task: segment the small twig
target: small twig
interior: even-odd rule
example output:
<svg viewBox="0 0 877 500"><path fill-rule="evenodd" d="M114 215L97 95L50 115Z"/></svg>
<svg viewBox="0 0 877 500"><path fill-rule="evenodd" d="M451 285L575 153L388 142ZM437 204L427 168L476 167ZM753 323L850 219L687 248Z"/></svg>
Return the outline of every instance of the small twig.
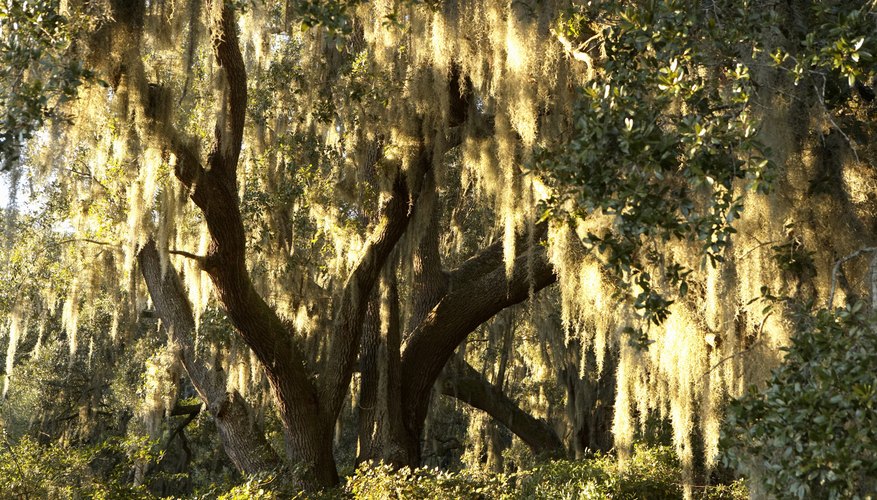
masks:
<svg viewBox="0 0 877 500"><path fill-rule="evenodd" d="M89 243L102 246L106 246L112 248L116 250L121 250L121 245L105 241L98 240L87 238L71 238L63 240L57 242L56 245L60 245L70 243Z"/></svg>
<svg viewBox="0 0 877 500"><path fill-rule="evenodd" d="M770 311L763 317L757 333L758 340L748 347L740 351L731 354L721 359L706 371L701 378L701 380L705 379L710 374L726 362L735 357L740 356L752 350L762 343L762 333L767 320L774 312Z"/></svg>
<svg viewBox="0 0 877 500"><path fill-rule="evenodd" d="M178 250L168 250L168 254L178 255L192 259L196 261L201 264L203 264L207 257L197 255L189 252Z"/></svg>
<svg viewBox="0 0 877 500"><path fill-rule="evenodd" d="M110 189L104 184L97 179L90 170L81 171L71 167L66 169L74 174L87 178L91 180L108 193L111 193Z"/></svg>
<svg viewBox="0 0 877 500"><path fill-rule="evenodd" d="M842 136L846 141L852 152L857 163L861 162L860 161L857 151L850 138L834 120L826 106L822 95L824 94L826 76L822 73L823 81L823 89L821 94L816 84L813 84L814 90L816 91L817 97L822 107L822 109L826 117L833 126Z"/></svg>
<svg viewBox="0 0 877 500"><path fill-rule="evenodd" d="M750 255L751 253L760 248L773 243L777 243L780 241L778 240L772 240L770 241L764 242L760 242L755 246L744 253L740 258L740 259L744 259Z"/></svg>
<svg viewBox="0 0 877 500"><path fill-rule="evenodd" d="M576 60L585 63L589 72L591 71L594 65L592 57L581 49L585 47L592 41L599 37L596 35L577 47L574 47L572 42L563 34L557 31L551 30L569 56Z"/></svg>
<svg viewBox="0 0 877 500"><path fill-rule="evenodd" d="M836 261L832 269L830 290L827 307L830 310L833 306L833 301L836 289L837 279L837 275L840 270L842 264L863 254L877 251L877 247L865 247ZM872 262L871 268L872 288L872 293L875 293L875 272L874 267L877 262L877 257ZM872 296L872 306L876 298L872 295Z"/></svg>

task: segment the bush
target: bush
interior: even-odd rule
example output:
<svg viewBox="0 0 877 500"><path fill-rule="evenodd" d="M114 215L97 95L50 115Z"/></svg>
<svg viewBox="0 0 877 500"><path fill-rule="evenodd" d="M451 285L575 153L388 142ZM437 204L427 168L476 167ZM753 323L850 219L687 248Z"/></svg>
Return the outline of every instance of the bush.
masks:
<svg viewBox="0 0 877 500"><path fill-rule="evenodd" d="M529 471L520 473L520 495L525 498L626 498L673 499L682 498L679 464L669 448L646 448L638 446L632 459L623 470L614 458L604 455L583 461L555 461L535 467Z"/></svg>
<svg viewBox="0 0 877 500"><path fill-rule="evenodd" d="M784 364L777 370L763 392L752 389L747 395L730 405L727 418L727 428L723 437L725 449L724 463L755 479L759 485L778 498L856 498L877 490L877 416L877 317L860 302L844 309L831 312L823 310L812 317L802 319L802 326L788 349Z"/></svg>
<svg viewBox="0 0 877 500"><path fill-rule="evenodd" d="M26 436L14 444L3 436L0 445L0 490L2 498L47 498L60 499L83 498L108 499L139 499L152 498L144 486L132 486L127 477L133 466L133 460L153 458L148 453L148 443L141 440L128 442L110 441L97 446L76 448L60 445L44 446Z"/></svg>
<svg viewBox="0 0 877 500"><path fill-rule="evenodd" d="M354 476L349 479L345 491L357 499L368 500L382 500L390 498L406 499L411 498L428 498L434 500L449 499L492 499L513 498L512 492L506 484L502 475L490 476L448 472L428 468L410 469L406 467L395 471L390 466L383 464L374 465L364 464L358 468Z"/></svg>
<svg viewBox="0 0 877 500"><path fill-rule="evenodd" d="M431 469L402 469L395 472L387 465L361 466L348 482L344 492L356 499L418 498L441 499L632 499L682 499L681 469L672 449L665 447L648 448L638 445L631 460L623 470L612 456L604 455L580 461L559 460L537 465L530 469L510 475L488 475L465 472L458 473L442 472ZM696 488L695 498L707 500L741 500L749 497L742 481L731 484Z"/></svg>

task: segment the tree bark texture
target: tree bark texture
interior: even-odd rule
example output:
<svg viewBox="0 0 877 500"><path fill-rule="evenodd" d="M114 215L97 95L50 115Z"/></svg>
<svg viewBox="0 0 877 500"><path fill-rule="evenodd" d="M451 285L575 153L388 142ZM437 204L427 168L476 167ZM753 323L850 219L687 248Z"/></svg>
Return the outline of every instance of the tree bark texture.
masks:
<svg viewBox="0 0 877 500"><path fill-rule="evenodd" d="M408 455L409 444L402 422L400 367L400 335L398 287L394 269L390 267L385 270L379 293L374 293L368 307L360 356L360 371L361 379L358 422L359 445L357 463L382 460L386 463L399 467L411 464Z"/></svg>

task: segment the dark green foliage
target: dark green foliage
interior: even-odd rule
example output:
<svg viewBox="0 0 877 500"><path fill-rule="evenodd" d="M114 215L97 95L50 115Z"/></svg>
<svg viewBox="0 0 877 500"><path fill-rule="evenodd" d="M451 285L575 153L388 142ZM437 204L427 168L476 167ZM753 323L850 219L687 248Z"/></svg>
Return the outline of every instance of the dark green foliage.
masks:
<svg viewBox="0 0 877 500"><path fill-rule="evenodd" d="M853 2L834 0L813 3L807 14L814 29L808 32L799 45L788 50L778 49L772 55L777 64L792 63L786 65L793 73L798 81L806 80L813 76L822 77L817 82L824 92L828 79L843 79L850 90L858 82L870 83L877 71L876 61L873 55L877 49L877 38L873 37L874 23L874 2L860 1Z"/></svg>
<svg viewBox="0 0 877 500"><path fill-rule="evenodd" d="M637 284L643 291L633 298L634 306L648 321L659 325L666 317L672 300L663 297L644 268L649 250L657 242L674 239L698 241L706 258L714 265L721 262L742 209L738 180L746 180L748 187L765 192L774 174L768 151L755 137L759 125L749 109L756 92L747 65L757 50L756 42L742 44L732 28L751 19L724 2L717 2L715 13L727 16L721 24L692 1L624 2L608 0L590 3L571 14L562 26L569 37L581 37L590 24L601 29L604 55L597 65L595 79L580 91L572 111L570 136L564 137L557 150L546 148L537 161L537 170L545 175L559 194L546 205L546 217L552 215L583 219L600 214L614 217L612 226L585 235L584 244L597 250L622 285ZM686 272L677 265L670 281L682 296L687 291Z"/></svg>
<svg viewBox="0 0 877 500"><path fill-rule="evenodd" d="M75 97L78 85L93 76L78 59L69 57L72 40L71 35L78 28L76 19L72 20L60 14L59 0L41 0L24 2L5 0L0 3L0 33L5 33L0 39L0 171L14 167L20 159L21 148L46 121L53 118L63 118L62 105Z"/></svg>
<svg viewBox="0 0 877 500"><path fill-rule="evenodd" d="M677 499L683 497L681 467L672 450L667 447L648 448L637 445L634 455L626 467L622 467L610 456L604 455L583 461L557 461L537 466L521 474L517 494L521 498L542 498L546 499L563 498L662 499ZM694 486L694 498L734 500L748 498L748 493L740 481L729 485Z"/></svg>
<svg viewBox="0 0 877 500"><path fill-rule="evenodd" d="M217 485L190 498L217 498L231 500L255 498L270 499L288 498L349 499L426 498L435 499L545 499L568 498L621 499L676 499L682 497L680 466L670 449L638 447L628 467L623 470L612 457L605 455L582 461L556 461L537 465L530 469L509 475L492 475L476 472L448 472L430 468L393 470L385 465L363 465L349 478L345 487L304 496L282 482L277 474L266 474L250 477L235 486ZM0 449L0 489L2 497L59 498L154 498L144 486L134 486L132 480L136 463L144 465L160 458L153 453L154 445L142 439L112 440L96 446L68 447L60 445L44 446L26 437L15 444L5 441ZM740 481L732 484L695 488L695 498L715 500L740 500L748 496Z"/></svg>
<svg viewBox="0 0 877 500"><path fill-rule="evenodd" d="M754 473L769 491L779 498L852 498L877 490L877 420L877 317L861 303L834 312L822 310L813 317L805 317L782 366L763 390L751 389L750 393L729 406L724 442L727 449L723 462L743 473Z"/></svg>
<svg viewBox="0 0 877 500"><path fill-rule="evenodd" d="M43 445L26 436L16 443L10 442L4 435L0 444L0 494L4 498L51 498L56 499L79 498L135 499L152 498L144 486L135 485L130 477L136 464L144 466L157 458L151 451L150 443L142 439L122 440L109 440L99 445L83 447L70 447L59 444Z"/></svg>

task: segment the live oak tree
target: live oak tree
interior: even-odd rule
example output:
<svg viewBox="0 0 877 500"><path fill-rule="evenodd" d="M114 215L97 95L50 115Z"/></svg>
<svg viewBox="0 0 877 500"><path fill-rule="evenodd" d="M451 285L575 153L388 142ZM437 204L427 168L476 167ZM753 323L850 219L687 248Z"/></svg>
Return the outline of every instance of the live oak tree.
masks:
<svg viewBox="0 0 877 500"><path fill-rule="evenodd" d="M339 482L332 437L347 397L357 405L358 458L414 466L422 461L422 437L436 389L481 409L513 431L535 452L557 453L564 444L546 422L528 414L503 389L518 347L538 343L566 385L569 413L574 416L599 400L588 380L614 380L613 443L622 460L652 416L668 420L689 486L694 479L696 434L702 438L703 465L709 469L717 457L721 406L778 363L777 348L789 342L795 305L825 299L833 260L874 239L857 231L873 221L873 190L866 180L873 171L872 123L867 116L874 12L866 3L837 2L823 8L762 2L661 2L271 2L110 0L37 5L69 22L79 41L51 49L85 64L50 75L81 89L74 103L64 85L52 83L60 111L39 108L27 119L30 129L58 117L47 131L4 141L16 159L24 139L29 176L47 185L63 216L55 230L70 235L58 257L70 266L66 283L35 288L32 300L59 312L72 357L78 350L78 323L98 289L122 306L111 309L113 338L140 314L147 294L182 366L217 425L224 448L240 471L251 473L293 464L294 480L309 489ZM468 336L504 311L530 298L525 317L508 328L495 372L487 376L465 349ZM269 446L242 391L264 373L285 435L282 458ZM254 357L217 353L199 337L205 309L217 303ZM38 58L18 59L22 82L40 80L43 66ZM10 291L10 331L21 331L23 299ZM863 282L852 277L840 288L846 298L861 293ZM7 375L17 354L11 334ZM860 138L843 132L854 124ZM834 227L838 216L854 222Z"/></svg>
<svg viewBox="0 0 877 500"><path fill-rule="evenodd" d="M187 257L197 273L206 272L232 324L257 357L272 387L285 435L287 460L305 467L305 483L329 485L338 481L332 449L332 432L355 367L370 298L384 266L414 217L425 227L439 215L435 191L444 153L464 140L468 113L479 114L468 78L446 61L446 70L429 78L448 102L447 107L417 109L412 103L391 101L385 132L370 131L356 122L370 118L359 114L292 118L306 121L290 139L320 143L322 134L343 133L343 137L370 134L360 145L333 144L341 167L348 166L349 175L372 175L360 182L373 193L359 213L328 214L324 217L350 218L346 224L370 225L369 237L342 243L360 246L348 262L331 263L340 275L327 283L341 291L328 294L334 304L307 304L303 298L292 298L302 309L289 311L307 317L307 307L322 307L313 325L285 322L258 292L247 265L247 235L238 178L247 112L248 72L259 71L259 65L245 64L238 35L237 12L232 4L203 6L204 20L192 4L182 24L190 40L188 65L194 91L198 67L216 64L217 93L216 126L210 145L202 150L195 137L189 137L169 108L190 90L184 86L176 96L171 81L151 81L148 50L163 42L150 31L171 6L122 3L108 5L107 20L92 36L86 58L108 87L94 92L108 94L117 108L104 116L121 128L106 163L133 161L141 166L133 187L124 193L129 202L124 272L131 273L134 253L148 251L148 208L155 201L156 179L163 169L171 169L183 189L165 186L156 237L163 260L160 273L149 274L149 255L140 253L145 277L160 284L149 284L155 305L174 338L192 333L195 322L179 299L179 286L167 282L169 240L186 241L172 218L183 193L191 199L207 226L206 244L198 255L178 248L170 251ZM492 245L461 264L459 269L445 274L438 259L438 231L423 230L419 238L408 238L416 256L412 268L412 287L415 294L404 351L389 350L387 366L363 367L400 381L380 400L397 404L401 418L380 415L374 425L395 427L374 450L375 456L401 464L419 462L419 439L434 382L466 334L497 312L555 280L541 246L521 244L518 251L507 240L505 252L521 264L503 264L502 245ZM240 436L254 436L234 429L225 434L223 422L237 406L199 361L192 348L182 343L181 354L190 378L217 418L227 448L258 446L234 441ZM259 136L277 133L272 127L289 127L290 115L282 115L270 123L256 123L254 150L264 149L268 168L285 177L288 160L259 143ZM245 472L261 467L247 463L271 454L236 452L228 451ZM308 41L275 34L280 40L268 38L249 43L297 45ZM197 61L198 44L206 42L214 55ZM296 271L305 281L313 281L318 268ZM328 46L326 59L349 55ZM328 76L343 77L338 68L327 65ZM279 242L281 246L293 251L296 241ZM307 349L321 352L315 359L306 356ZM101 133L76 127L76 134ZM316 169L329 161L318 157ZM305 285L323 289L319 282ZM370 149L365 156L355 149ZM171 291L178 296L161 297ZM75 326L67 332L74 338Z"/></svg>

